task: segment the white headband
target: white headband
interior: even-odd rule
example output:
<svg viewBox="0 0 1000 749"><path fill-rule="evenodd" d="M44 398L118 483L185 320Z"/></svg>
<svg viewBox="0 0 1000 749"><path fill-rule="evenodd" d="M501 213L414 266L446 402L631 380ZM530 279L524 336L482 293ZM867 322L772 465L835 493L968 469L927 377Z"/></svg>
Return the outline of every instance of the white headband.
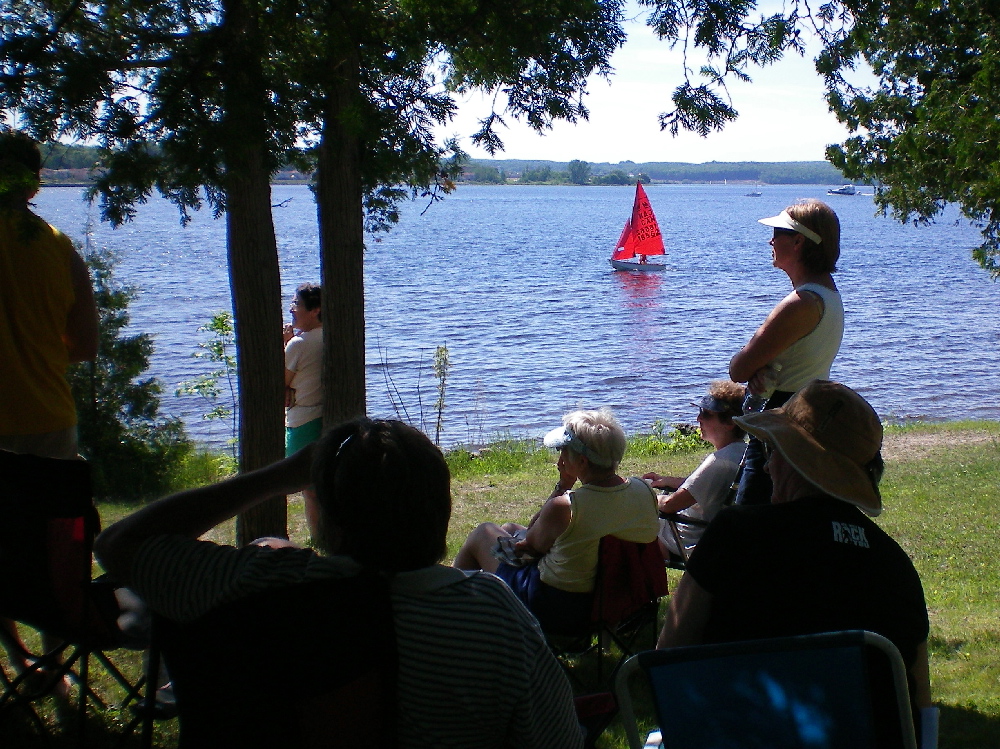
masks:
<svg viewBox="0 0 1000 749"><path fill-rule="evenodd" d="M788 214L786 210L782 210L778 215L770 218L759 219L759 223L772 227L789 229L801 234L815 243L821 244L822 240L821 236L793 218Z"/></svg>

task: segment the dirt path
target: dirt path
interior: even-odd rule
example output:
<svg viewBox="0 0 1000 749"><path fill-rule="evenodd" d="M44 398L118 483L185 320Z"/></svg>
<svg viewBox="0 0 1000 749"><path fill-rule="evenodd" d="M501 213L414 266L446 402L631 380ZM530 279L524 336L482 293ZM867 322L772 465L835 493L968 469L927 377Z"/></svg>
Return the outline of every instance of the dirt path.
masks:
<svg viewBox="0 0 1000 749"><path fill-rule="evenodd" d="M960 430L946 430L931 432L908 432L887 434L884 439L882 453L885 460L920 459L941 448L953 445L964 445L994 443L1000 442L1000 435L997 431L976 429Z"/></svg>

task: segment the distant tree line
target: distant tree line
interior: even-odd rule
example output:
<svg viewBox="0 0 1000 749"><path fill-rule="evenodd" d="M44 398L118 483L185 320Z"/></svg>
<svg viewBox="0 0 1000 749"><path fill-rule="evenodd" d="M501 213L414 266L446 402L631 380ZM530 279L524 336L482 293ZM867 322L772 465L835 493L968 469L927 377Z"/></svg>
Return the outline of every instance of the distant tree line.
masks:
<svg viewBox="0 0 1000 749"><path fill-rule="evenodd" d="M45 170L66 170L91 169L99 159L100 149L96 147L69 145L56 142L44 144L41 147L43 160L42 165Z"/></svg>
<svg viewBox="0 0 1000 749"><path fill-rule="evenodd" d="M508 181L519 184L581 184L620 185L631 184L637 179L665 182L695 182L748 181L769 184L834 184L844 181L843 174L828 162L711 162L699 164L676 162L649 162L591 163L580 160L565 162L511 160L472 161L465 166L463 181L487 184L504 184ZM99 161L100 148L54 143L43 147L44 170L70 170L89 169Z"/></svg>
<svg viewBox="0 0 1000 749"><path fill-rule="evenodd" d="M711 162L699 164L672 162L650 162L590 163L580 160L567 162L524 161L512 160L471 161L466 165L462 179L469 182L497 184L575 184L620 185L631 184L638 180L645 182L703 183L729 181L759 182L766 184L839 184L844 181L843 174L828 162Z"/></svg>

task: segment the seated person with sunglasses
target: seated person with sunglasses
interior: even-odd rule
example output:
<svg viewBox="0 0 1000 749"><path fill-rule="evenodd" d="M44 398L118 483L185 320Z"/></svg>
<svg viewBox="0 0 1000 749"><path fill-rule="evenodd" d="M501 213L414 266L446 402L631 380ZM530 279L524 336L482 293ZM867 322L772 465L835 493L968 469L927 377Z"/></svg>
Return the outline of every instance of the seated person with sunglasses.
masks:
<svg viewBox="0 0 1000 749"><path fill-rule="evenodd" d="M506 582L535 615L544 631L550 634L575 634L589 622L598 562L600 539L609 534L628 542L649 543L657 538L658 522L655 493L643 479L619 477L615 472L627 446L623 430L608 410L595 411L574 411L563 418L564 425L549 432L544 439L545 446L561 450L557 464L560 481L528 525L483 523L471 532L455 559L454 566L466 570L480 569L493 572ZM499 560L493 550L506 544L513 550L508 562Z"/></svg>
<svg viewBox="0 0 1000 749"><path fill-rule="evenodd" d="M774 483L771 504L726 507L709 526L687 564L686 571L674 594L657 644L660 648L858 629L875 632L895 643L909 671L911 700L920 708L931 706L927 653L928 616L920 579L907 553L870 518L883 511L880 493L882 426L876 413L860 395L838 383L816 379L796 393L784 406L736 419L736 423L761 440L769 452L765 468Z"/></svg>
<svg viewBox="0 0 1000 749"><path fill-rule="evenodd" d="M732 419L741 415L745 391L743 386L728 380L712 381L707 395L694 405L699 407L698 422L701 436L715 448L714 452L707 456L695 471L685 478L648 473L643 476L655 488L667 489L668 493L661 495L657 501L661 515L680 514L681 518L676 521L676 537L668 520L661 519L659 539L664 558L687 559L704 533L705 524L682 522L686 518L706 523L712 520L723 507L737 477L746 446L744 439L745 433Z"/></svg>

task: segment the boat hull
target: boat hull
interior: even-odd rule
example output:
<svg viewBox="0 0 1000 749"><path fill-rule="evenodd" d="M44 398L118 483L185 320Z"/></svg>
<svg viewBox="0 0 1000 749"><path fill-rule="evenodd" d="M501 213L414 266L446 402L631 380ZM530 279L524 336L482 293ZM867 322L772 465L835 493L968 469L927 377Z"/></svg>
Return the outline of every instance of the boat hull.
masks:
<svg viewBox="0 0 1000 749"><path fill-rule="evenodd" d="M621 271L659 272L664 271L666 267L665 264L653 263L643 263L621 260L610 259L609 261L614 270Z"/></svg>

